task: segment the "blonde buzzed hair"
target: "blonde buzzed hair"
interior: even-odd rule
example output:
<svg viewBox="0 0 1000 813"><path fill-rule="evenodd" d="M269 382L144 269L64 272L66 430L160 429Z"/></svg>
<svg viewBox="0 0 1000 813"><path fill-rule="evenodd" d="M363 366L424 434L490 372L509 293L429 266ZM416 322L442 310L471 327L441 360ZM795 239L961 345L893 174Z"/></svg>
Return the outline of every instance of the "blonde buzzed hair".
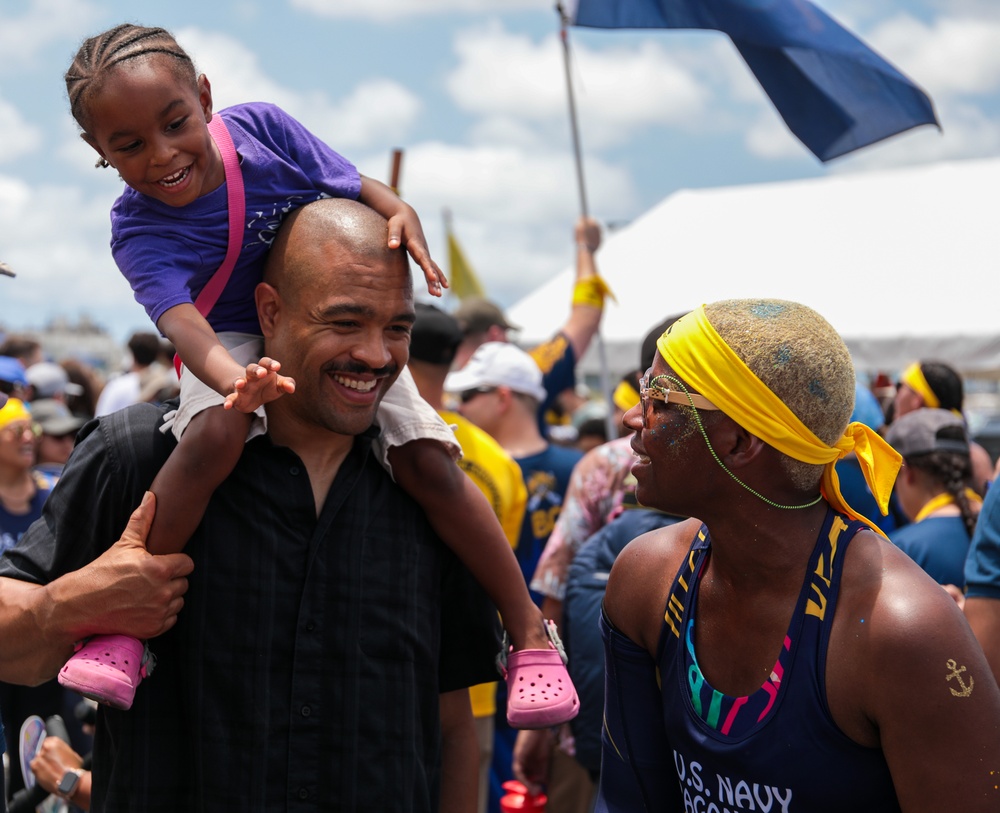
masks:
<svg viewBox="0 0 1000 813"><path fill-rule="evenodd" d="M800 304L783 300L748 299L721 301L705 306L705 315L722 338L764 384L790 408L804 425L826 444L832 445L841 437L853 411L855 394L855 371L848 349L839 335L827 321L812 309ZM814 488L822 473L822 466L804 463L785 456L783 460L785 469L797 487L803 489Z"/></svg>

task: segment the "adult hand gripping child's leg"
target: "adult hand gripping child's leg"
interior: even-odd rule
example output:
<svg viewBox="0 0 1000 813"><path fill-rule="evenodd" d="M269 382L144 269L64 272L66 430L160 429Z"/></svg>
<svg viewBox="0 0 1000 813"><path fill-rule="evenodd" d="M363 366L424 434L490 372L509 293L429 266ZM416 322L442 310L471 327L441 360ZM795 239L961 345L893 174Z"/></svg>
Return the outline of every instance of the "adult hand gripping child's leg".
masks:
<svg viewBox="0 0 1000 813"><path fill-rule="evenodd" d="M295 390L294 379L279 375L280 364L268 357L246 366L245 377L236 380L223 408L211 406L194 416L176 448L159 472L150 489L157 496L157 512L146 542L149 552L157 555L180 552L201 521L212 494L232 471L242 453L253 413L258 407ZM114 708L126 710L131 707L138 684L154 670L155 658L144 641L125 635L95 635L81 642L58 676L60 684L84 696Z"/></svg>

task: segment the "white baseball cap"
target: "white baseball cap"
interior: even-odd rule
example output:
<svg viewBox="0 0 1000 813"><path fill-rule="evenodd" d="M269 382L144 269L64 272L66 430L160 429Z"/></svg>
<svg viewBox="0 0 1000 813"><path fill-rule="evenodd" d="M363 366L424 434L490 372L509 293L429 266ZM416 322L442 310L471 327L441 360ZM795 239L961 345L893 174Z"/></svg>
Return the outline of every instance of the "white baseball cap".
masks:
<svg viewBox="0 0 1000 813"><path fill-rule="evenodd" d="M506 387L515 392L529 396L541 402L546 396L542 373L534 359L516 345L504 342L488 342L478 347L465 367L458 371L449 373L445 380L444 389L449 392L458 393L483 387Z"/></svg>

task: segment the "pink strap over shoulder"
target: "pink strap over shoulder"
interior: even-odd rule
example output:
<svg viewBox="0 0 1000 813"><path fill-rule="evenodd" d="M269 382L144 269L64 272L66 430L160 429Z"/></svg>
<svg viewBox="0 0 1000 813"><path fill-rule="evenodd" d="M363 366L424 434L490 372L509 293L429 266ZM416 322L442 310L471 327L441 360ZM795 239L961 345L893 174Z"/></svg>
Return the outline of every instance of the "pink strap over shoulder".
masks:
<svg viewBox="0 0 1000 813"><path fill-rule="evenodd" d="M229 132L220 115L214 114L208 125L209 131L220 150L222 157L227 187L229 232L227 251L224 261L199 294L194 303L200 314L207 317L227 284L240 253L245 215L245 196L242 176L235 147Z"/></svg>

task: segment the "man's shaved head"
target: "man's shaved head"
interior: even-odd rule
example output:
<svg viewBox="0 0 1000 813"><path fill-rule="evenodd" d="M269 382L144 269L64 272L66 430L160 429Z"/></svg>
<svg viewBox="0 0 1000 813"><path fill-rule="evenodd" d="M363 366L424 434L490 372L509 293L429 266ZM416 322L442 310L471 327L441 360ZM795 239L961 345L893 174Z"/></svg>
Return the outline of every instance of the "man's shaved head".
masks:
<svg viewBox="0 0 1000 813"><path fill-rule="evenodd" d="M374 210L356 201L343 198L330 198L319 200L295 210L285 219L269 252L263 280L280 290L285 298L294 297L298 291L308 287L326 268L320 260L330 244L336 244L341 250L361 259L371 260L384 259L387 265L397 262L408 263L404 249L389 249L387 243L388 235L387 220Z"/></svg>

